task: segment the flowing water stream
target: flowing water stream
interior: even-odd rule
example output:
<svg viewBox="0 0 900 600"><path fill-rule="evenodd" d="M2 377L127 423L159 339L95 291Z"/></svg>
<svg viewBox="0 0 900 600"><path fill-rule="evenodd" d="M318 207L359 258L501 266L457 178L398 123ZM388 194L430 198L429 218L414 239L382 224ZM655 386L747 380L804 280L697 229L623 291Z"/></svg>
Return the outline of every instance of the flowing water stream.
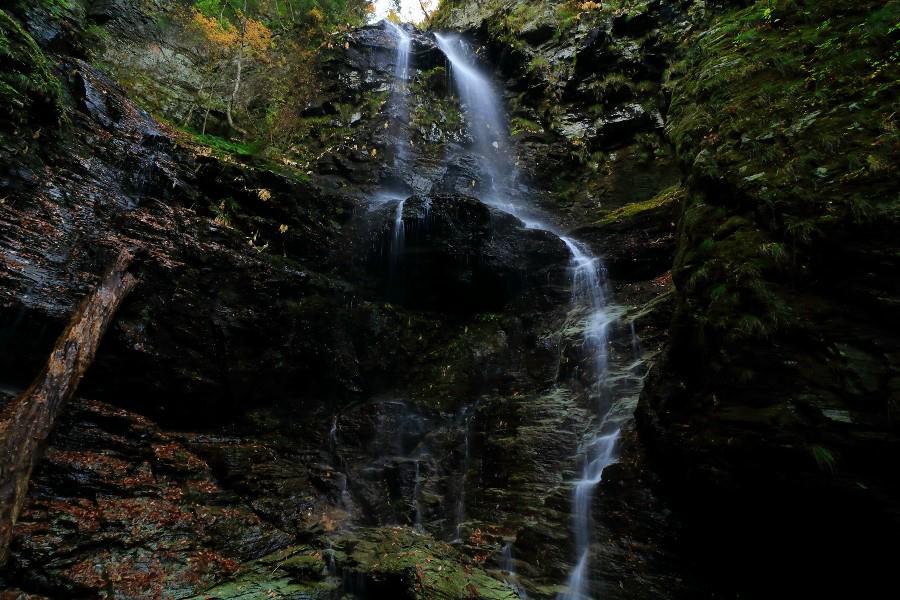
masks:
<svg viewBox="0 0 900 600"><path fill-rule="evenodd" d="M395 147L394 168L398 170L403 168L409 157L409 143L408 122L409 118L408 97L408 86L412 37L400 26L388 20L384 20L387 30L394 39L396 49L394 77L391 100L395 119L395 133L397 142ZM389 250L389 274L391 286L395 284L398 276L399 263L405 240L405 228L403 217L406 195L399 195L397 201L391 243Z"/></svg>
<svg viewBox="0 0 900 600"><path fill-rule="evenodd" d="M388 31L394 39L396 47L394 78L391 100L395 114L396 129L399 142L395 150L395 167L401 166L408 156L409 146L408 129L407 125L409 118L408 95L408 85L410 69L410 58L412 42L412 36L400 26L389 21L385 21Z"/></svg>
<svg viewBox="0 0 900 600"><path fill-rule="evenodd" d="M564 600L586 599L591 595L589 574L591 553L592 499L605 469L617 459L616 451L622 422L631 417L628 408L617 406L610 381L609 352L609 332L618 315L609 302L605 269L600 259L592 254L586 245L562 234L540 217L539 212L521 199L528 196L518 184L503 104L489 77L479 69L476 56L458 36L435 34L436 42L450 64L451 76L474 142L472 150L480 159L480 193L482 202L520 218L528 227L545 230L557 234L569 250L573 313L579 316L583 353L589 357L590 372L582 375L589 383L589 396L595 407L598 424L576 450L581 470L579 479L573 482L573 533L575 544L575 563L560 598ZM408 82L410 71L411 36L399 26L386 22L386 27L394 38L397 50L392 102L398 121L395 169L403 169L409 158L408 132L402 115L408 115ZM378 206L392 200L397 203L393 220L389 264L391 279L396 277L405 238L404 195L381 192L372 202ZM462 539L462 525L465 519L465 492L469 447L469 406L462 411L466 456L459 481L459 494L454 512L456 539ZM413 501L417 529L423 525L419 501L422 479L419 453L415 458L415 484ZM511 542L503 548L503 568L514 581ZM639 344L632 328L634 352L639 352Z"/></svg>
<svg viewBox="0 0 900 600"><path fill-rule="evenodd" d="M518 217L530 227L555 232L570 250L573 308L583 314L582 334L583 348L593 361L591 396L596 401L599 424L594 433L580 449L581 477L574 483L573 504L573 529L576 551L576 565L568 578L567 589L560 597L566 600L590 598L589 580L592 498L606 468L616 461L616 446L620 433L619 420L609 418L613 412L614 399L610 397L608 381L609 370L608 333L614 320L607 297L605 270L600 259L592 255L586 245L556 232L554 227L543 222L529 206L506 195L515 185L516 170L507 150L510 146L503 106L488 77L479 71L472 52L458 36L436 34L436 41L450 63L452 78L475 141L475 150L482 155L482 176L487 180L489 192L483 201Z"/></svg>

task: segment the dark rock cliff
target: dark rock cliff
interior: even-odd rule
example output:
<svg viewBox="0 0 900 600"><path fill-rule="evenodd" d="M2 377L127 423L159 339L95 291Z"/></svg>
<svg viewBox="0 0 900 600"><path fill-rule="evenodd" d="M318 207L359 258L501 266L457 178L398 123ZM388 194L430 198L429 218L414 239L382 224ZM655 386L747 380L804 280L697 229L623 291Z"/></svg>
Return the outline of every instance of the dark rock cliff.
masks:
<svg viewBox="0 0 900 600"><path fill-rule="evenodd" d="M878 548L897 536L897 376L896 263L897 175L897 2L693 2L537 3L443 3L437 25L464 29L481 41L509 79L514 111L551 139L568 139L582 155L574 171L589 182L578 187L599 202L582 214L617 231L616 217L636 212L609 206L609 177L597 165L616 157L607 172L640 180L630 191L682 181L668 209L652 201L645 207L666 213L665 222L636 219L632 235L653 235L645 249L666 242L676 248L673 273L676 309L668 345L647 383L637 413L641 442L650 451L670 497L690 522L683 542L722 592L767 596L775 579L782 589L829 594L886 586L887 556ZM588 223L582 230L615 269L629 246L615 245ZM651 158L643 158L628 147L651 134L654 140ZM551 195L549 201L567 210L570 196ZM657 229L669 219L678 231ZM554 172L571 173L544 158Z"/></svg>
<svg viewBox="0 0 900 600"><path fill-rule="evenodd" d="M640 415L649 441L669 468L690 480L705 501L694 507L702 512L705 544L715 544L736 512L747 515L731 534L747 539L735 556L749 567L769 565L800 590L825 569L835 574L811 584L826 591L876 589L884 584L884 556L874 548L899 534L895 470L900 458L896 425L897 381L896 259L897 175L888 165L898 163L896 66L874 67L896 50L897 37L885 23L898 19L896 3L857 3L853 7L820 1L799 11L780 5L762 16L765 23L738 33L760 15L758 6L721 13L673 69L668 130L693 191L682 205L674 277L680 292L669 358L648 388ZM743 569L725 565L721 574L757 591L760 585ZM715 37L735 35L727 46ZM769 551L772 536L781 542Z"/></svg>
<svg viewBox="0 0 900 600"><path fill-rule="evenodd" d="M315 55L315 88L297 113L302 139L292 149L249 157L240 141L202 137L194 103L201 81L188 39L164 17L179 3L45 1L0 9L0 406L30 382L69 315L123 246L136 250L141 282L119 313L36 473L0 585L8 597L227 598L474 598L557 597L575 563L571 501L581 447L597 427L581 313L572 307L570 255L563 241L487 204L471 127L450 85L449 67L430 36L410 29L412 66L404 105L396 101L396 41L384 24L334 33ZM624 414L619 461L607 468L592 501L591 595L606 598L730 598L877 589L893 565L882 547L898 537L897 326L897 53L899 12L897 2L543 2L445 2L431 27L464 31L482 65L502 84L513 144L506 151L521 174L507 194L534 202L553 226L587 243L604 261L615 301L609 339L609 387ZM227 137L224 115L211 111L209 130ZM250 70L261 90L267 73Z"/></svg>

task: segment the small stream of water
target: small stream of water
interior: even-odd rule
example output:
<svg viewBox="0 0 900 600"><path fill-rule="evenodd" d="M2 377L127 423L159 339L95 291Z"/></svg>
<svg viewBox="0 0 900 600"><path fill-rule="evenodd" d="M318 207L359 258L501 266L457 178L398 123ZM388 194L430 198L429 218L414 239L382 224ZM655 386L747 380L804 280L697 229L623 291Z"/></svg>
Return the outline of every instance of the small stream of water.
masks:
<svg viewBox="0 0 900 600"><path fill-rule="evenodd" d="M448 60L453 81L474 141L472 150L479 158L480 196L484 203L520 218L529 228L545 230L557 235L569 250L573 313L580 320L581 344L591 372L579 374L588 383L589 397L595 404L597 425L575 450L579 458L580 476L573 484L572 516L575 551L575 563L560 600L579 600L591 597L590 572L592 533L592 501L605 469L617 460L617 444L621 431L623 407L616 407L617 399L611 391L609 357L609 330L616 320L616 310L611 310L605 269L599 257L593 255L585 244L562 234L544 220L536 210L520 199L524 194L511 191L519 189L515 164L510 155L511 143L507 128L504 106L489 77L480 71L474 54L460 37L435 33L436 43ZM395 169L400 170L407 164L410 145L403 115L408 116L408 82L410 71L411 35L399 26L386 22L386 28L394 38L397 50L392 103L398 121ZM389 270L393 287L405 241L404 196L382 193L377 198L379 205L389 200L397 202L390 245ZM466 473L469 466L469 430L472 404L462 410L465 452L454 513L456 539L461 540L464 534ZM421 454L415 457L415 483L412 498L417 529L423 528L419 499L422 483ZM516 589L511 542L503 548L503 569ZM639 355L640 347L632 328L633 350Z"/></svg>
<svg viewBox="0 0 900 600"><path fill-rule="evenodd" d="M582 340L584 351L592 358L593 366L591 396L596 402L599 425L588 441L580 448L581 478L574 483L573 502L573 529L576 551L576 564L567 581L567 589L559 598L566 600L590 598L589 572L590 561L592 498L606 468L616 461L616 447L620 432L619 426L608 420L613 408L607 383L609 371L609 329L614 320L610 315L605 270L600 259L592 254L586 245L556 232L554 227L541 221L530 207L505 196L503 191L514 188L515 170L506 150L510 145L503 106L488 77L478 70L474 57L462 39L456 36L435 34L436 41L450 63L452 78L475 140L475 148L482 156L482 175L489 183L490 192L483 201L518 217L530 227L549 231L557 234L569 249L573 308L584 313Z"/></svg>

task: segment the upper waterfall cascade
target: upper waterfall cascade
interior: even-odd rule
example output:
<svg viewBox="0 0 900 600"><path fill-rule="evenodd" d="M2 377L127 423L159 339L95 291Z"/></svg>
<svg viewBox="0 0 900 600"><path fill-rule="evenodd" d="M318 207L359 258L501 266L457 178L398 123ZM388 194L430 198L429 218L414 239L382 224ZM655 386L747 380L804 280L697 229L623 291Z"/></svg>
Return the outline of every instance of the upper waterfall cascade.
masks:
<svg viewBox="0 0 900 600"><path fill-rule="evenodd" d="M530 206L519 182L503 103L489 76L481 70L472 51L462 38L449 34L435 34L435 39L450 65L451 76L474 142L471 151L477 156L482 178L482 202L519 218L530 228L548 231L559 237L569 250L573 311L580 314L583 352L591 356L592 368L589 396L596 401L597 426L594 434L577 450L582 468L581 477L573 483L573 531L576 551L575 564L561 598L573 600L590 597L589 567L590 559L592 498L606 467L615 462L620 421L609 418L617 401L610 394L608 354L608 330L615 320L615 311L610 310L604 267L600 258L592 254L585 244L561 234ZM397 43L395 102L406 103L402 98L409 75L409 36L401 27L387 23ZM395 217L390 269L395 270L403 239L403 201L399 200ZM457 538L460 524L464 518L464 494L460 494L457 515ZM405 143L397 156L406 151Z"/></svg>

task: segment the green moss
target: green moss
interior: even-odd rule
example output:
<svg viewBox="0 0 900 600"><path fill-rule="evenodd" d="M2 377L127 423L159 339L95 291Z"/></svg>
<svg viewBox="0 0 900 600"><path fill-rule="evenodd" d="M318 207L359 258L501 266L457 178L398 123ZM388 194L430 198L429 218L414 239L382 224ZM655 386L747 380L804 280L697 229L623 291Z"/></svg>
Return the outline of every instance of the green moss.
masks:
<svg viewBox="0 0 900 600"><path fill-rule="evenodd" d="M367 530L357 536L341 538L337 545L346 556L345 570L362 576L370 583L377 584L381 590L386 585L394 586L395 597L406 597L424 600L437 599L441 600L479 598L486 600L514 600L518 598L517 593L507 585L492 578L475 563L447 544L404 527Z"/></svg>
<svg viewBox="0 0 900 600"><path fill-rule="evenodd" d="M271 600L281 598L331 598L339 587L336 582L325 580L326 565L322 553L307 547L291 547L243 566L232 580L221 584L189 600Z"/></svg>
<svg viewBox="0 0 900 600"><path fill-rule="evenodd" d="M798 274L809 273L822 244L839 235L876 239L895 228L899 214L900 134L895 117L900 106L900 43L891 28L900 22L900 3L867 1L849 5L833 0L810 2L778 0L720 12L684 46L689 49L672 73L682 74L668 84L672 95L667 130L697 192L687 199L681 218L674 277L684 295L680 314L692 323L699 346L711 352L728 352L750 340L766 340L798 325L791 298Z"/></svg>
<svg viewBox="0 0 900 600"><path fill-rule="evenodd" d="M685 197L686 191L679 186L674 186L643 202L632 203L610 212L595 223L598 225L609 225L632 219L640 215L666 207L672 206L682 201Z"/></svg>
<svg viewBox="0 0 900 600"><path fill-rule="evenodd" d="M456 331L454 335L439 345L434 346L424 357L423 364L417 373L417 384L411 391L411 400L426 410L436 410L451 411L458 410L460 398L468 397L473 391L471 387L473 378L483 367L483 362L503 349L504 340L501 315L488 314L480 316L476 322L467 325Z"/></svg>
<svg viewBox="0 0 900 600"><path fill-rule="evenodd" d="M549 61L545 56L537 55L533 58L532 58L527 67L529 72L536 73L544 73L548 71L550 67Z"/></svg>
<svg viewBox="0 0 900 600"><path fill-rule="evenodd" d="M527 26L540 20L545 13L545 6L539 2L528 2L516 4L508 16L506 22L507 26L513 31L519 33Z"/></svg>
<svg viewBox="0 0 900 600"><path fill-rule="evenodd" d="M410 87L411 96L415 99L410 116L410 125L413 130L420 133L418 143L435 146L432 151L438 151L446 141L444 133L461 130L464 124L461 108L458 101L446 88L448 77L445 67L437 67L420 74L412 83ZM431 137L433 131L441 131L441 139L436 140Z"/></svg>
<svg viewBox="0 0 900 600"><path fill-rule="evenodd" d="M520 116L516 116L511 119L510 126L510 131L513 136L519 135L525 133L544 133L544 128L540 123Z"/></svg>
<svg viewBox="0 0 900 600"><path fill-rule="evenodd" d="M72 8L72 4L71 0L17 0L14 7L19 11L23 11L38 6L46 10L55 16L64 16Z"/></svg>
<svg viewBox="0 0 900 600"><path fill-rule="evenodd" d="M230 140L217 136L209 134L202 134L195 132L189 132L197 142L221 153L229 154L248 157L257 155L260 149L261 144L258 142L241 142Z"/></svg>
<svg viewBox="0 0 900 600"><path fill-rule="evenodd" d="M62 93L61 83L53 73L47 58L32 38L16 20L4 11L0 9L0 125L0 143L25 150L32 139L38 139L44 134L54 135L63 120Z"/></svg>
<svg viewBox="0 0 900 600"><path fill-rule="evenodd" d="M575 26L580 17L580 12L572 2L565 2L558 5L556 9L557 25L557 37L560 37Z"/></svg>
<svg viewBox="0 0 900 600"><path fill-rule="evenodd" d="M896 198L885 190L892 187L888 172L896 179L899 135L891 116L897 110L900 48L889 32L891 23L900 22L899 3L870 2L848 9L845 4L831 1L801 4L804 10L797 10L793 3L783 2L758 2L748 8L726 13L696 39L684 61L674 70L687 75L674 83L669 130L681 159L692 162L704 149L719 172L710 173L754 194L762 192L774 211L784 214L784 221L822 217L821 226L827 226L831 216L856 222L874 218ZM762 16L766 8L774 8L770 19Z"/></svg>

